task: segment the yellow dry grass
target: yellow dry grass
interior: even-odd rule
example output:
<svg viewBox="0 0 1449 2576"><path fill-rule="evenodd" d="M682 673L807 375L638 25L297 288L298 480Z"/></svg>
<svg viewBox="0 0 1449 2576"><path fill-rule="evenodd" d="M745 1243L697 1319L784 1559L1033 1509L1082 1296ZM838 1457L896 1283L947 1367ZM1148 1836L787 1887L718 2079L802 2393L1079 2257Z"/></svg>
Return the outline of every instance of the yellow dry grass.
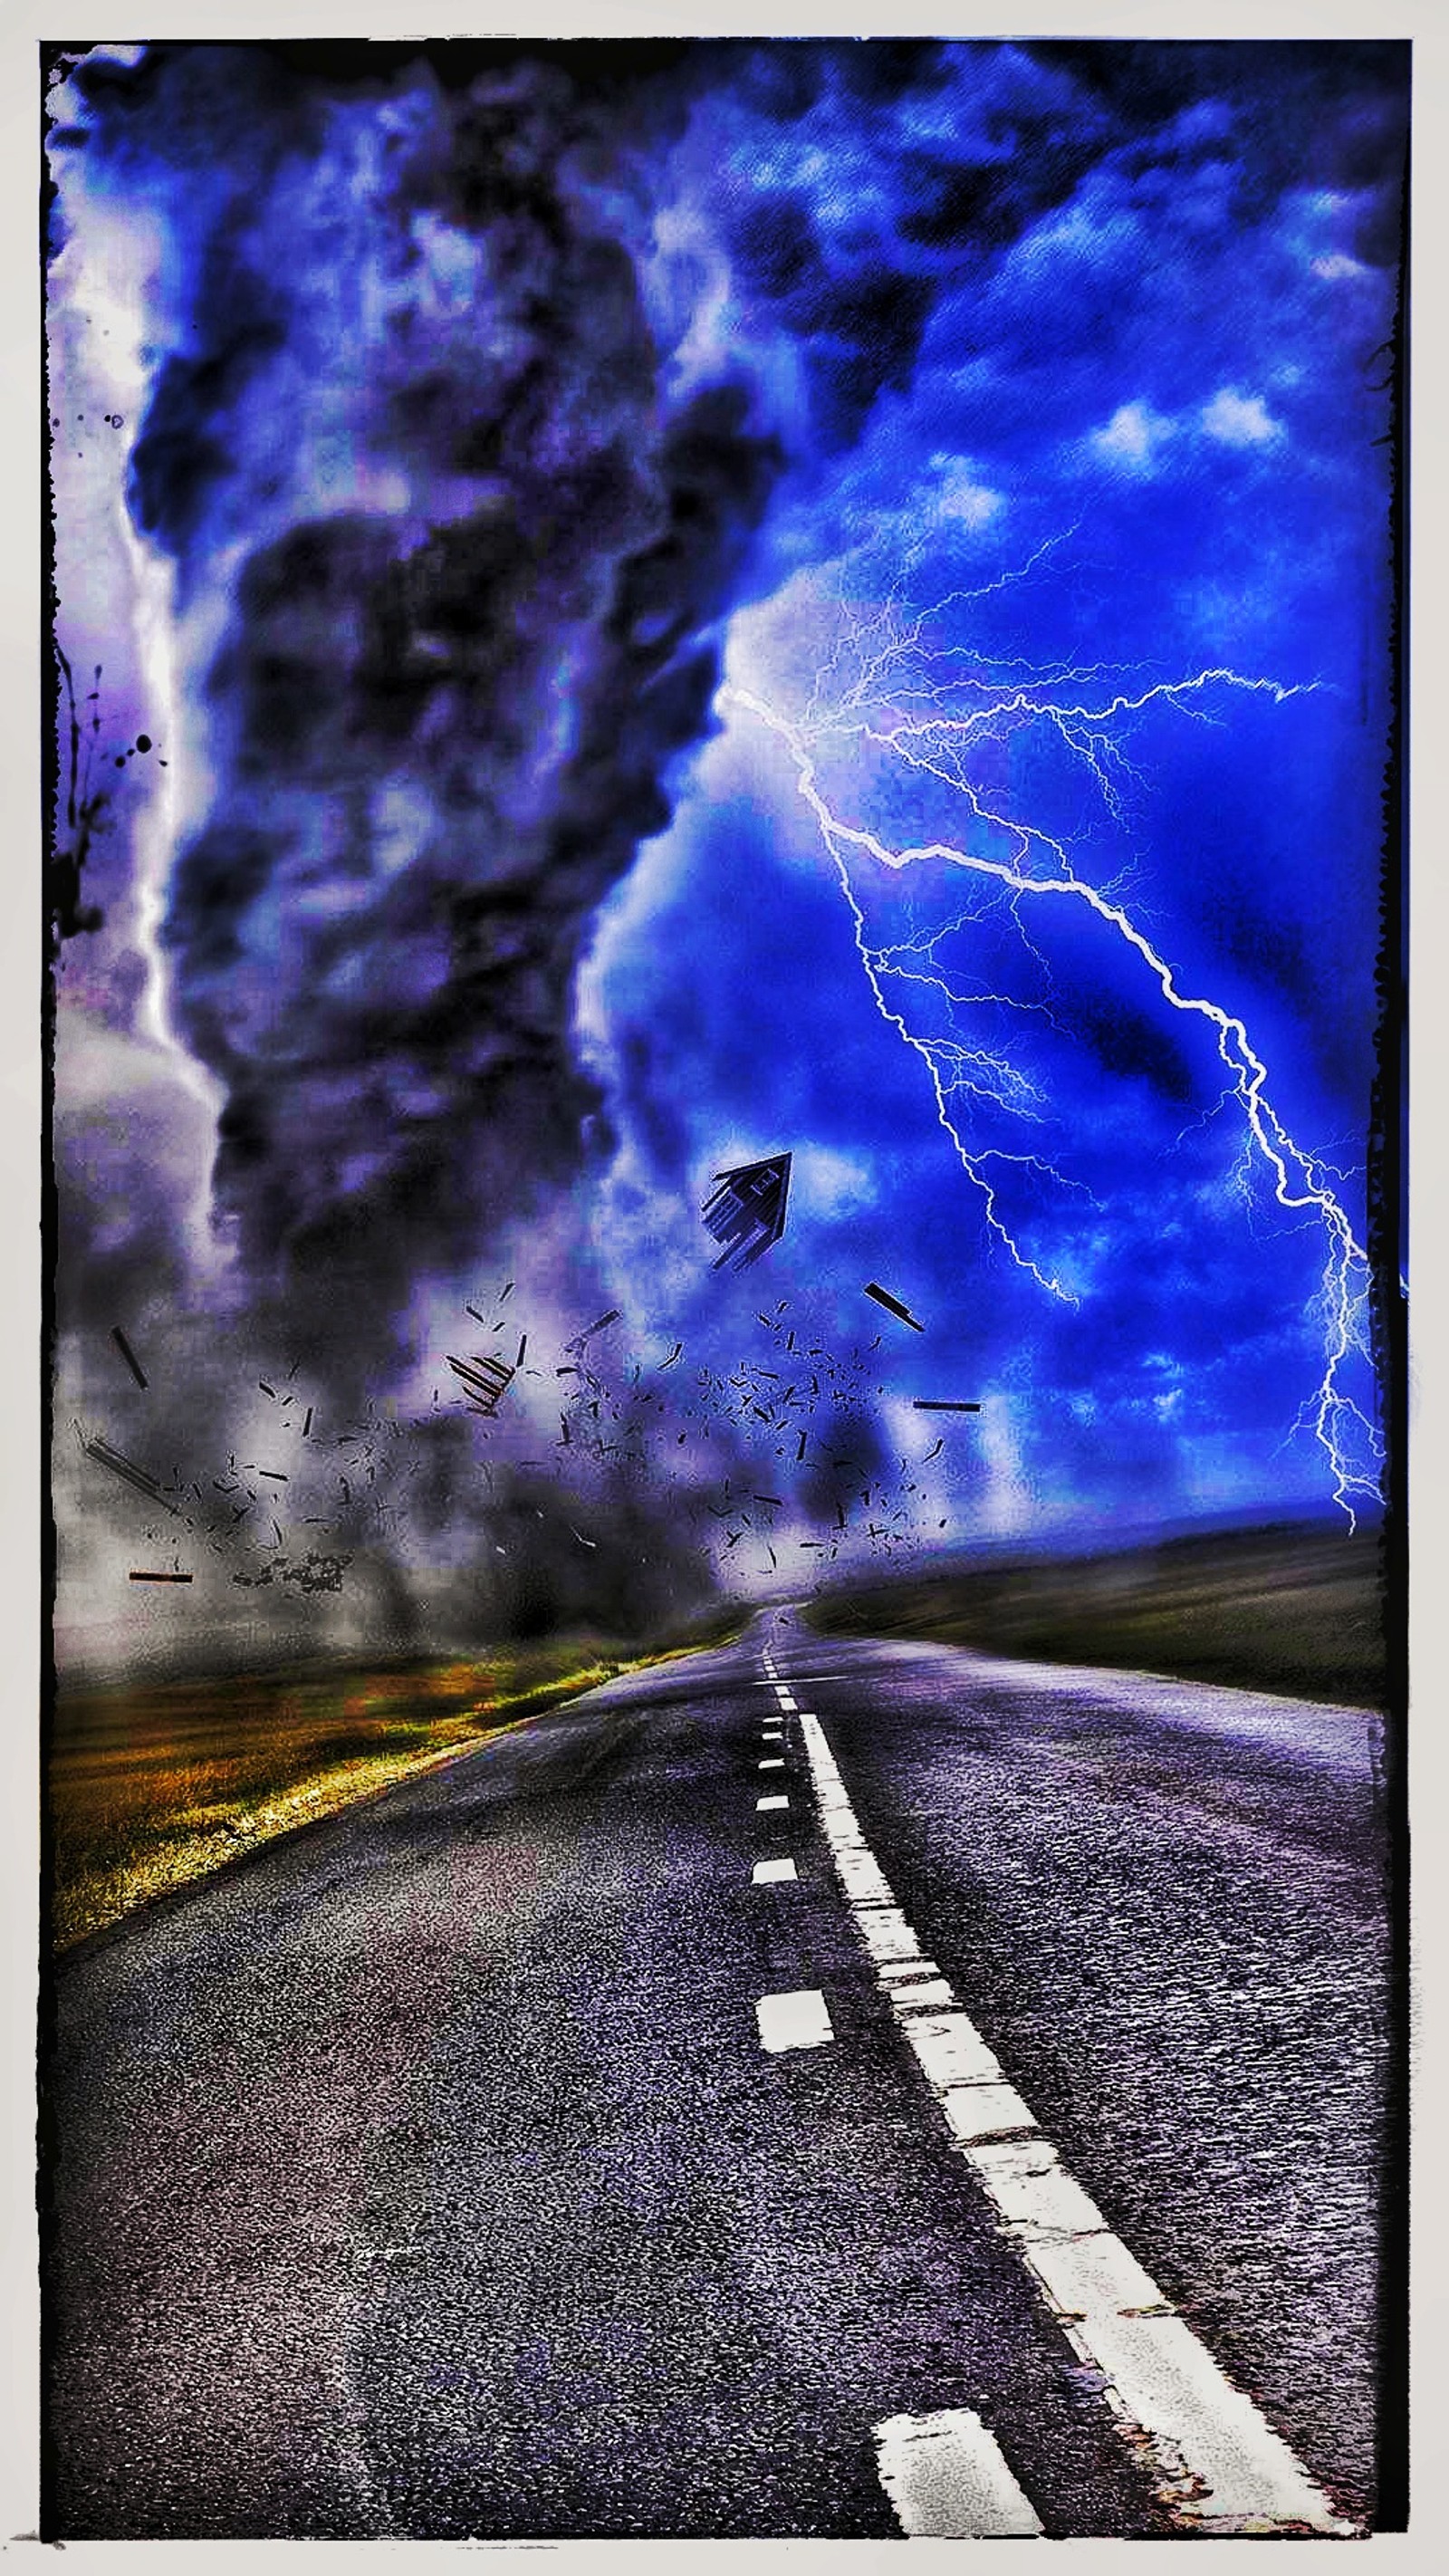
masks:
<svg viewBox="0 0 1449 2576"><path fill-rule="evenodd" d="M257 1846L485 1743L522 1718L509 1713L554 1705L623 1669L615 1659L588 1660L576 1645L525 1650L482 1663L442 1660L421 1667L110 1687L63 1693L58 1702L48 1770L54 1876L53 1939L62 1949L116 1921L152 1896L184 1886Z"/></svg>

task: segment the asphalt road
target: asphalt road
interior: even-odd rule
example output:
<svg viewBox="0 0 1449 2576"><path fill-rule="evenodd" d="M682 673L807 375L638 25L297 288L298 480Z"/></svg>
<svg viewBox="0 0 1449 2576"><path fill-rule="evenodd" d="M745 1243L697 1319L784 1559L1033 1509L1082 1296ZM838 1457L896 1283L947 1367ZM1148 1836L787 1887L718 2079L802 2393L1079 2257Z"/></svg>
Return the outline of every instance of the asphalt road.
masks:
<svg viewBox="0 0 1449 2576"><path fill-rule="evenodd" d="M1049 2535L1166 2535L1175 2528L1095 2371L1048 2308L942 2117L834 1874L801 1715L778 1716L762 1642L799 1709L814 1712L893 1897L1078 2183L1342 2514L1371 2512L1386 1943L1371 1719L1125 1676L1000 1662L939 1648L819 1640L776 1612L737 1645L617 1682L478 1754L299 1835L93 1945L57 1977L51 2064L49 2538L892 2535L901 2528L877 2458L881 2423L970 2410ZM763 2049L758 2000L802 1991L825 1999L827 2045ZM797 1878L756 1885L757 1862L789 1856Z"/></svg>

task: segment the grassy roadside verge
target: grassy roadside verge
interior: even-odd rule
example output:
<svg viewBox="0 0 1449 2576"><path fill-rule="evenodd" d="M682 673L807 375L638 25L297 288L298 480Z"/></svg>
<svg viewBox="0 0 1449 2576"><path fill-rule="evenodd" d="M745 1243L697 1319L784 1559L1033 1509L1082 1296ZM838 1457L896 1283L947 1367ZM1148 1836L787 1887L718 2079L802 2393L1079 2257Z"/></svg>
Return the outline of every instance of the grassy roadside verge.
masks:
<svg viewBox="0 0 1449 2576"><path fill-rule="evenodd" d="M183 1887L255 1848L475 1748L618 1674L660 1662L688 1647L629 1655L600 1640L577 1639L489 1652L486 1660L439 1658L410 1664L62 1689L57 1699L47 1778L54 1875L52 1938L58 1952L107 1927L155 1896Z"/></svg>
<svg viewBox="0 0 1449 2576"><path fill-rule="evenodd" d="M1385 1697L1384 1613L1376 1535L1313 1524L1284 1525L1182 1538L1112 1554L965 1566L822 1594L806 1615L823 1634L920 1638L1013 1657L1144 1671L1344 1705L1381 1708Z"/></svg>

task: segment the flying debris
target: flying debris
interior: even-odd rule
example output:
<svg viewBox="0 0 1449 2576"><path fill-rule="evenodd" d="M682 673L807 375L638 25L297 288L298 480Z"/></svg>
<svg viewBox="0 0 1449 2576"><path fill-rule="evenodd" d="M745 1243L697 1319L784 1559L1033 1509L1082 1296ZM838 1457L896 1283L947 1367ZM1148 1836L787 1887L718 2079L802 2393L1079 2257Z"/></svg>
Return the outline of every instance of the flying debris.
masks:
<svg viewBox="0 0 1449 2576"><path fill-rule="evenodd" d="M235 1571L232 1576L233 1583L246 1588L265 1588L278 1579L284 1584L293 1584L306 1593L341 1592L343 1573L351 1562L351 1557L326 1556L310 1550L304 1559L273 1558L255 1575Z"/></svg>
<svg viewBox="0 0 1449 2576"><path fill-rule="evenodd" d="M971 1413L979 1412L983 1407L979 1401L940 1400L916 1398L912 1400L914 1408L920 1410Z"/></svg>
<svg viewBox="0 0 1449 2576"><path fill-rule="evenodd" d="M470 1399L479 1410L490 1416L496 1414L498 1403L510 1384L516 1371L492 1356L466 1361L448 1354L448 1365L463 1383Z"/></svg>
<svg viewBox="0 0 1449 2576"><path fill-rule="evenodd" d="M144 1390L148 1385L148 1381L125 1334L119 1326L112 1326L110 1337L138 1385Z"/></svg>
<svg viewBox="0 0 1449 2576"><path fill-rule="evenodd" d="M178 1507L164 1499L158 1480L100 1439L87 1439L82 1435L81 1444L85 1454L108 1468L161 1508L175 1517L181 1517Z"/></svg>
<svg viewBox="0 0 1449 2576"><path fill-rule="evenodd" d="M282 1582L295 1585L306 1593L341 1592L343 1575L352 1558L325 1554L309 1550L305 1558L298 1560L281 1560L278 1569Z"/></svg>
<svg viewBox="0 0 1449 2576"><path fill-rule="evenodd" d="M565 1346L570 1351L580 1350L591 1337L619 1319L621 1309L610 1309Z"/></svg>
<svg viewBox="0 0 1449 2576"><path fill-rule="evenodd" d="M762 1161L714 1174L718 1186L703 1206L703 1219L712 1236L724 1246L713 1266L718 1267L733 1259L738 1267L749 1266L780 1238L784 1230L792 1155L788 1152Z"/></svg>
<svg viewBox="0 0 1449 2576"><path fill-rule="evenodd" d="M864 1293L911 1328L922 1333L925 1328L914 1316L905 1305L875 1282L866 1282Z"/></svg>
<svg viewBox="0 0 1449 2576"><path fill-rule="evenodd" d="M138 1570L132 1569L127 1579L134 1582L143 1582L173 1584L190 1584L194 1579L191 1572Z"/></svg>

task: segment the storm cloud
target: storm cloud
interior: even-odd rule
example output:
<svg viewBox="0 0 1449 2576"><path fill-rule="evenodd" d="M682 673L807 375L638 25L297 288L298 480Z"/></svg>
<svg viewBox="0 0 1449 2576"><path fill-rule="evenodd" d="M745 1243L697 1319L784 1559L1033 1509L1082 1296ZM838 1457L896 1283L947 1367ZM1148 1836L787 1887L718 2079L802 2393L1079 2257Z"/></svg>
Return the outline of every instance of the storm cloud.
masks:
<svg viewBox="0 0 1449 2576"><path fill-rule="evenodd" d="M608 1142L599 1090L576 1063L568 1034L574 968L596 906L670 814L678 761L703 734L718 674L717 637L782 458L777 441L752 425L749 383L728 379L667 401L629 247L610 227L607 195L574 166L591 124L567 78L527 67L451 99L415 83L365 207L362 279L330 337L324 324L341 279L330 193L283 161L270 203L227 219L195 258L199 349L163 367L131 461L132 511L199 586L239 521L271 523L264 539L231 550L226 622L201 680L214 785L209 815L175 857L162 927L176 1030L223 1087L214 1194L258 1293L285 1295L294 1334L328 1321L338 1295L365 1283L368 1315L397 1316L420 1273L455 1269ZM340 455L324 470L313 442L293 466L276 453L287 381L299 369L323 372L319 409ZM338 158L361 150L358 109Z"/></svg>
<svg viewBox="0 0 1449 2576"><path fill-rule="evenodd" d="M60 1404L184 1502L238 1609L428 1633L444 1599L515 1627L693 1589L696 1542L738 1584L956 1529L1047 1525L1151 1480L1164 1509L1323 1493L1324 1461L1292 1424L1323 1369L1322 1242L1282 1218L1221 1097L1213 1025L1184 1022L1106 922L1017 901L961 870L854 863L850 907L778 725L805 725L821 792L890 848L938 841L1080 874L1120 899L1190 989L1245 1015L1298 1140L1329 1153L1358 1224L1354 1137L1368 1078L1388 676L1386 530L1407 49L1387 46L507 42L180 44L66 50L52 87L52 424L60 643L89 733L70 815L61 699L57 853ZM788 1148L797 1178L789 1227L747 1286L717 1279L699 1210L719 1170ZM74 1443L62 1481L79 1588L109 1584L140 1496ZM890 1279L932 1324L917 1349L861 1310L863 1280ZM943 1439L912 1402L962 1389L985 1406ZM501 1399L472 1420L457 1359ZM148 1367L142 1390L115 1357L118 1324Z"/></svg>

